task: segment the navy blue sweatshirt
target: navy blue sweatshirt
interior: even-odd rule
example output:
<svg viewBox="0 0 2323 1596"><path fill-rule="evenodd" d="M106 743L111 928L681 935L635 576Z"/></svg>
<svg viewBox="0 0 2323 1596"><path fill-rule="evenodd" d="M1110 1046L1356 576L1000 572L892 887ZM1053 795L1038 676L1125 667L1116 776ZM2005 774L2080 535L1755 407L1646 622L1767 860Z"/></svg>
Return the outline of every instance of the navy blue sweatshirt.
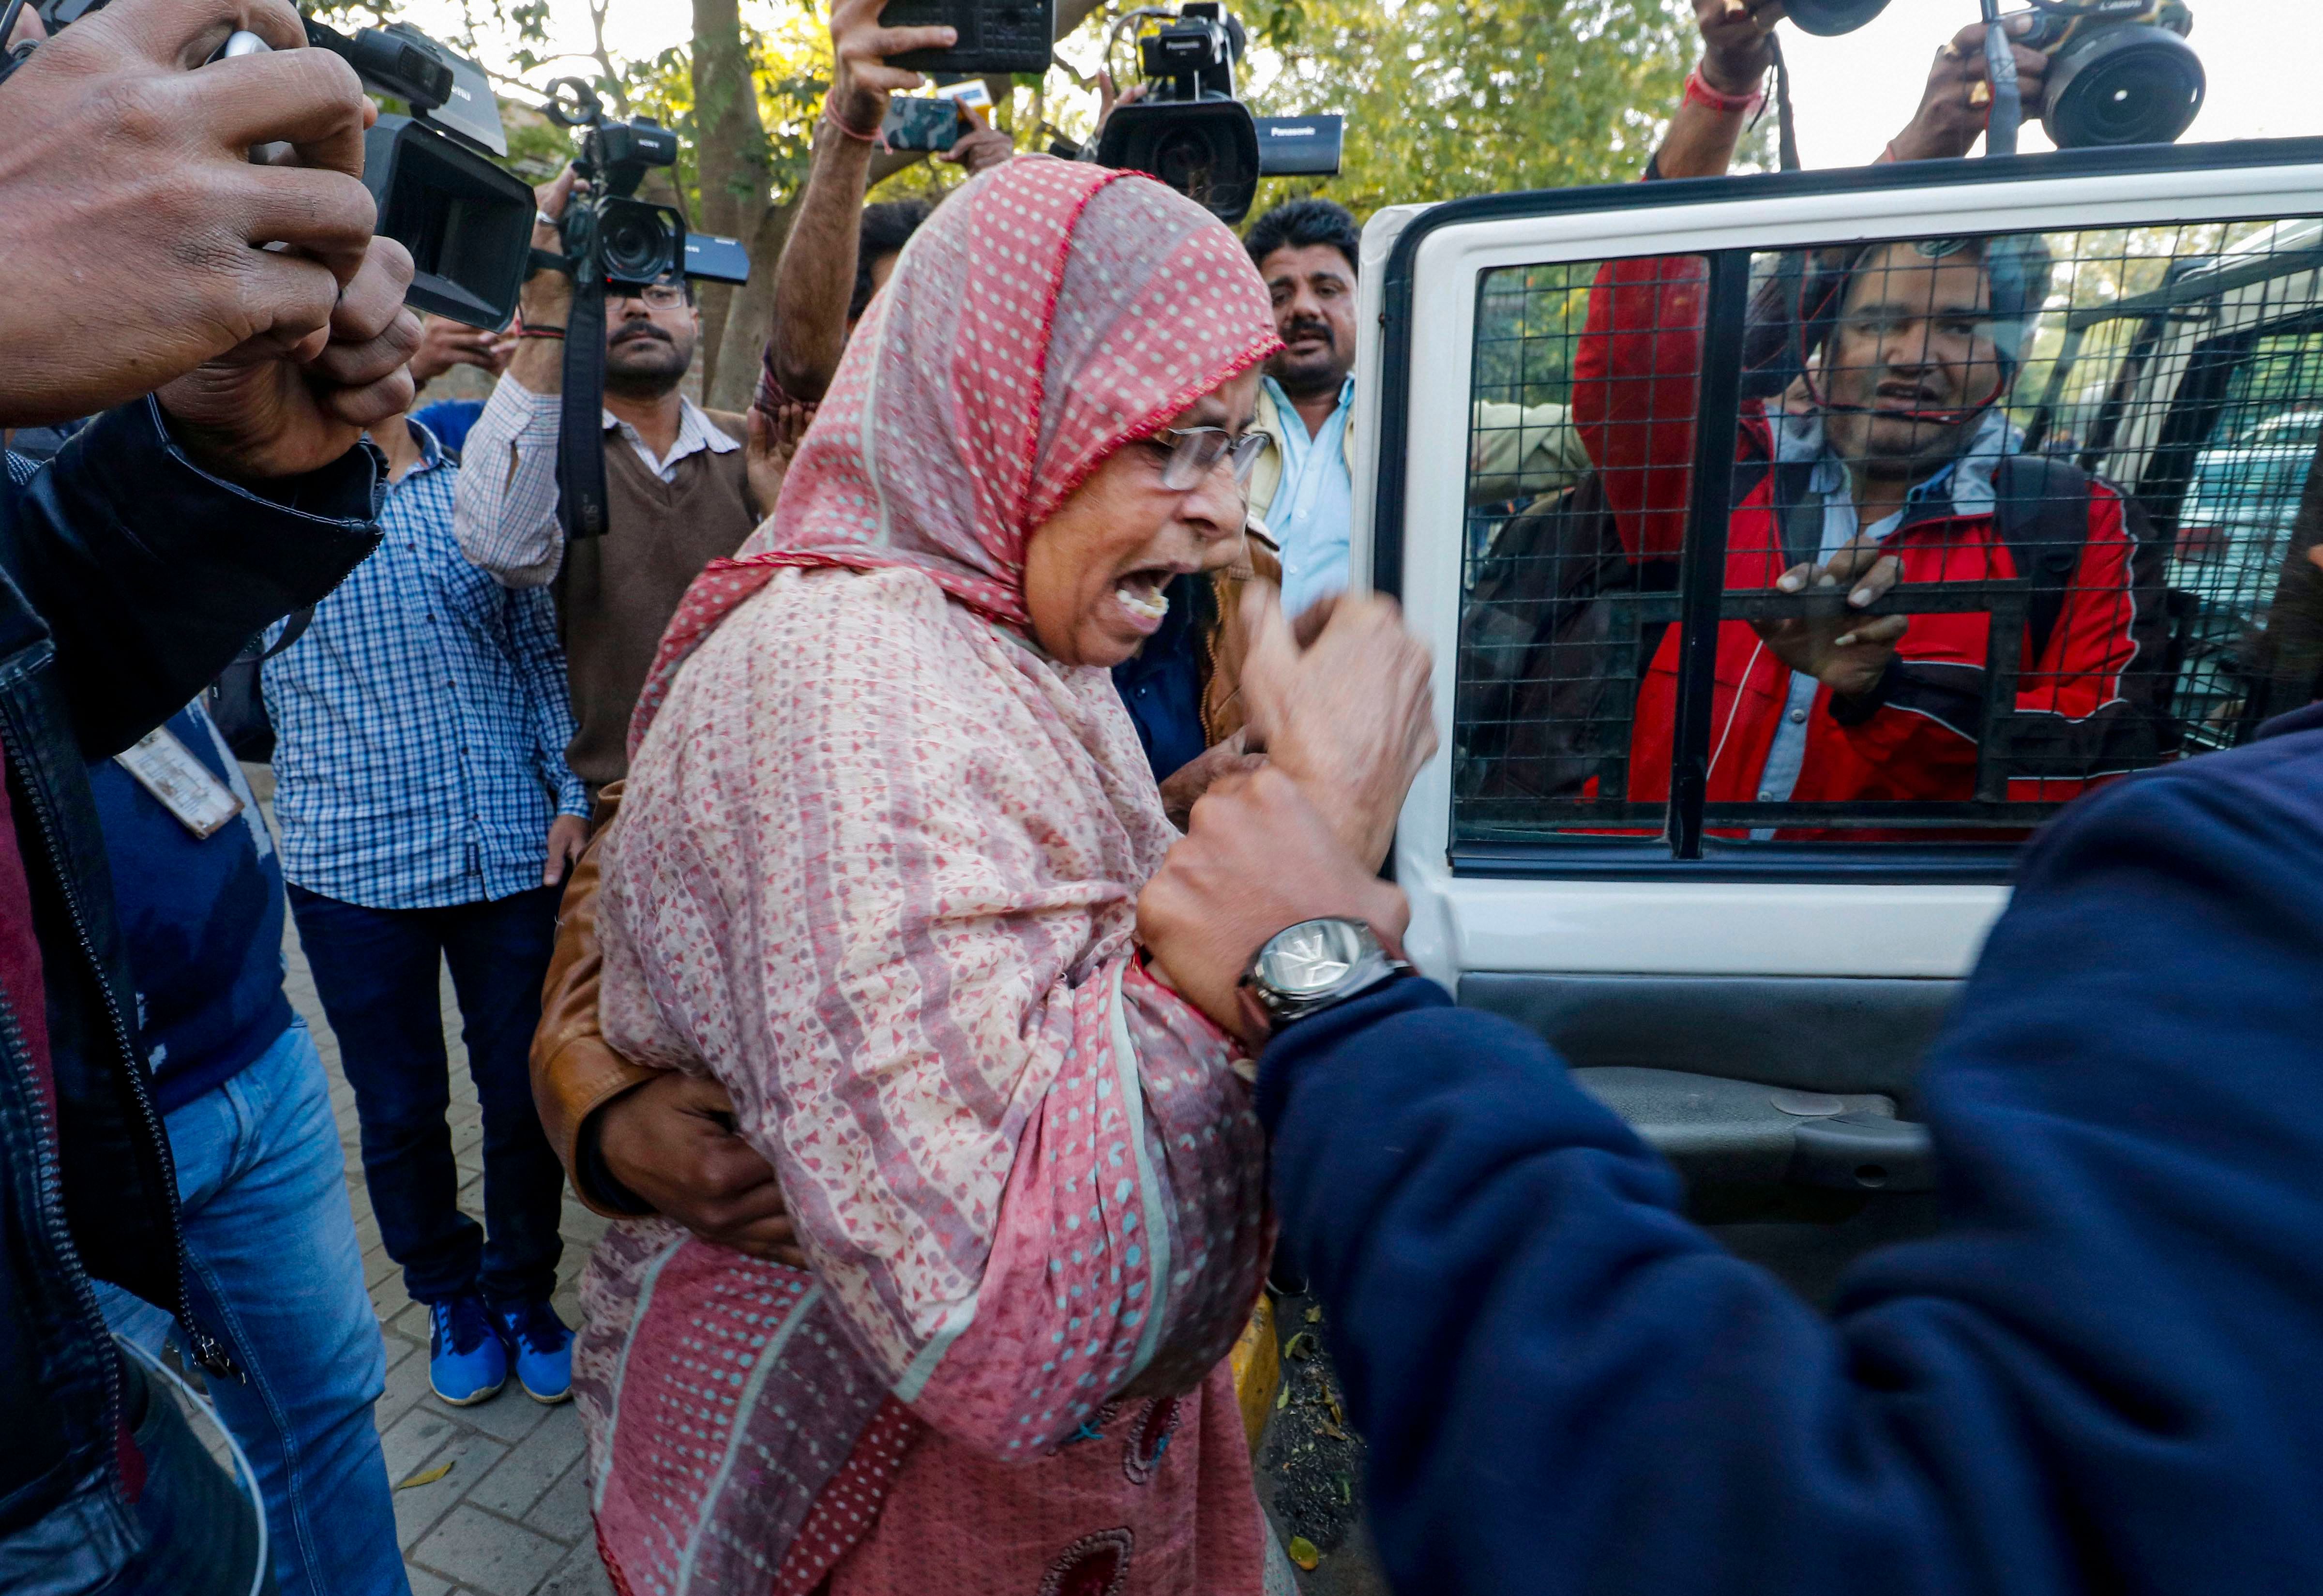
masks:
<svg viewBox="0 0 2323 1596"><path fill-rule="evenodd" d="M1841 1593L2149 1591L2185 1595L2323 1591L2323 707L2278 720L2264 741L2124 781L2076 804L2037 839L1924 1079L1947 1214L1937 1237L1866 1256L1825 1317L1682 1218L1678 1179L1529 1033L1409 980L1290 1030L1264 1057L1260 1088L1285 1231L1328 1304L1354 1416L1369 1438L1377 1538L1399 1590L1413 1592Z"/></svg>

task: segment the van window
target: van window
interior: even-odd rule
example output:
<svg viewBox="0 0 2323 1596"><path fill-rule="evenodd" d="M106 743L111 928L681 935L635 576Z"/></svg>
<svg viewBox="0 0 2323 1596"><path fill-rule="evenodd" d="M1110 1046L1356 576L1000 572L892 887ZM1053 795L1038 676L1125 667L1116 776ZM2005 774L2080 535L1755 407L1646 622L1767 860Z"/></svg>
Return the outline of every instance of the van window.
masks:
<svg viewBox="0 0 2323 1596"><path fill-rule="evenodd" d="M2323 656L2323 573L2306 558L2323 521L2323 223L2294 221L1877 241L1819 248L1507 268L1483 273L1478 300L1455 741L1455 843L1551 839L1582 849L1666 837L1685 856L1778 843L1942 846L2014 841L2067 800L2135 770L2239 743L2267 716L2313 700Z"/></svg>

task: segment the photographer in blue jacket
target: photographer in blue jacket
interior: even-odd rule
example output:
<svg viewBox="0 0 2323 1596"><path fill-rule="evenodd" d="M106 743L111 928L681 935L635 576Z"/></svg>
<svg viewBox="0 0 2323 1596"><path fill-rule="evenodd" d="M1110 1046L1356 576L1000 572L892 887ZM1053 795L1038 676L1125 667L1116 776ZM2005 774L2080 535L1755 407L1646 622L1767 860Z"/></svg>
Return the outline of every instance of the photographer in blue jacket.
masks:
<svg viewBox="0 0 2323 1596"><path fill-rule="evenodd" d="M1677 1177L1527 1031L1452 1001L1393 960L1407 909L1289 774L1272 768L1214 787L1140 902L1140 936L1173 983L1262 1051L1257 1106L1270 1132L1282 1227L1333 1312L1334 1350L1369 1450L1376 1539L1398 1588L1410 1592L1848 1592L2288 1591L2323 1589L2323 704L2272 721L2253 745L2132 776L2082 801L2031 845L2015 894L1925 1069L1926 1104L1945 1184L1941 1233L1860 1260L1826 1315L1686 1221ZM1346 675L1347 714L1378 693Z"/></svg>

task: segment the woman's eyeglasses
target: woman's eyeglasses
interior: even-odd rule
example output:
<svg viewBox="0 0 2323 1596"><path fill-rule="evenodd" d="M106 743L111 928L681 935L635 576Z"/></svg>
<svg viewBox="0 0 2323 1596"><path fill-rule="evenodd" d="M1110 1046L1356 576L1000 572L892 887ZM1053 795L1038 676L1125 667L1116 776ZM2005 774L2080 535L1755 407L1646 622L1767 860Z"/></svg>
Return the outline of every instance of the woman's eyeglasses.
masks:
<svg viewBox="0 0 2323 1596"><path fill-rule="evenodd" d="M1186 428L1163 428L1144 440L1167 454L1162 473L1162 487L1172 491L1186 492L1198 486L1223 460L1229 463L1238 485L1246 487L1257 460L1268 442L1266 433L1255 430L1235 434L1217 426Z"/></svg>

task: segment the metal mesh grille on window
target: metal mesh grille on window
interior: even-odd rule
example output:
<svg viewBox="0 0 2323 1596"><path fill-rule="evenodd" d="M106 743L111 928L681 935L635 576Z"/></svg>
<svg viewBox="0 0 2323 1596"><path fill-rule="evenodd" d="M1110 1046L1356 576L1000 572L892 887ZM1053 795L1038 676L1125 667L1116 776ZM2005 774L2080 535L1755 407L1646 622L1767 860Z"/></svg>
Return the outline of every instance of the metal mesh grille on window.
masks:
<svg viewBox="0 0 2323 1596"><path fill-rule="evenodd" d="M1722 529L1689 526L1709 261L1697 255L1501 269L1482 277L1472 399L1455 736L1455 840L1658 836L1667 816L1682 674L1709 674L1705 827L1719 846L1774 839L1984 840L2012 837L2078 794L2132 771L2241 742L2263 719L2315 699L2323 659L2323 573L2307 556L2323 525L2323 221L2299 219L1985 237L1910 239L1753 255L1740 381L1729 511ZM1712 639L1686 657L1677 575L1688 545L1723 565Z"/></svg>

